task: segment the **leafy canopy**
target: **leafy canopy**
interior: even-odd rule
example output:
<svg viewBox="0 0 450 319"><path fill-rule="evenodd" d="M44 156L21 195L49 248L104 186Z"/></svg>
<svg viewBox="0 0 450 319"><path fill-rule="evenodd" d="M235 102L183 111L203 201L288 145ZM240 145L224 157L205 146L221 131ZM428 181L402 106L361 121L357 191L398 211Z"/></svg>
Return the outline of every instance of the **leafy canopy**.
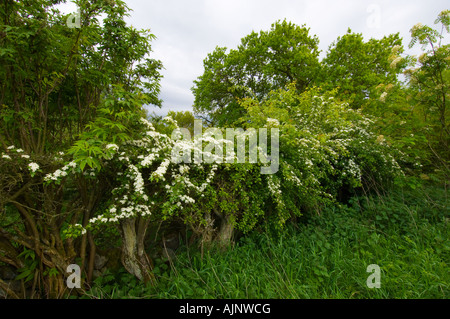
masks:
<svg viewBox="0 0 450 319"><path fill-rule="evenodd" d="M269 31L254 32L243 38L237 49L233 49L228 52L226 47L218 47L204 59L204 73L195 81L192 90L195 97L193 110L215 125L230 125L244 115L245 111L239 104L239 100L248 97L254 97L261 101L272 91L295 81L297 90L302 93L314 80L319 70L318 51L318 37L309 35L309 29L304 26L298 26L285 20L274 23Z"/></svg>

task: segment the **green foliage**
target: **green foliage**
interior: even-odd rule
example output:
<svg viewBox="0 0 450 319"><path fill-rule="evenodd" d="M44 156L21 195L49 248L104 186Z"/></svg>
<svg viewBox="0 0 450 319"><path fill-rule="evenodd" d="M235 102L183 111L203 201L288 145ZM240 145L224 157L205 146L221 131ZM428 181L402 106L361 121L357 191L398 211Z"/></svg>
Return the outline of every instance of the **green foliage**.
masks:
<svg viewBox="0 0 450 319"><path fill-rule="evenodd" d="M17 257L21 257L24 259L25 265L22 269L19 270L20 273L14 278L17 280L21 280L23 279L25 283L30 281L34 278L36 270L38 266L38 260L36 260L34 251L25 248L24 251Z"/></svg>
<svg viewBox="0 0 450 319"><path fill-rule="evenodd" d="M52 6L63 1L28 1L26 5L20 2L8 1L1 6L1 15L0 27L5 36L1 37L0 71L2 104L0 118L3 123L0 133L1 138L13 145L19 145L28 152L42 153L48 151L62 150L73 142L75 135L82 132L89 121L95 121L97 109L103 103L102 94L110 95L109 100L126 98L121 93L111 89L116 86L123 86L123 92L137 92L142 102L160 105L158 98L161 62L148 58L150 42L155 37L146 30L138 31L126 25L124 19L128 9L123 1L103 1L92 4L88 1L81 1L77 3L83 14L83 27L70 30L65 24L66 18ZM101 26L97 17L102 13L107 15ZM120 103L131 103L129 100Z"/></svg>
<svg viewBox="0 0 450 319"><path fill-rule="evenodd" d="M264 99L270 91L275 90L295 81L297 90L302 93L315 79L319 69L318 54L319 54L317 37L309 35L309 29L304 26L298 26L285 20L274 23L269 31L254 32L243 38L237 49L233 49L228 52L226 48L217 47L204 61L204 74L195 81L192 89L195 99L193 107L196 113L206 115L206 119L219 126L230 125L246 112L237 101L244 98L253 97L259 100Z"/></svg>
<svg viewBox="0 0 450 319"><path fill-rule="evenodd" d="M187 128L190 132L192 136L194 133L194 121L195 119L193 114L189 111L169 111L167 115L177 122L178 126L181 128Z"/></svg>
<svg viewBox="0 0 450 319"><path fill-rule="evenodd" d="M391 48L397 46L399 51L403 51L401 38L398 33L384 37L380 40L374 39L364 42L362 34L353 34L349 28L347 34L339 38L330 47L325 58L322 62L323 66L323 72L321 82L323 87L330 89L337 88L339 98L348 102L351 108L356 109L361 109L366 103L371 103L371 99L377 98L375 87L381 84L395 84L398 82L397 77L400 67L392 68L390 60L391 54Z"/></svg>
<svg viewBox="0 0 450 319"><path fill-rule="evenodd" d="M417 44L421 44L423 52L418 58L412 59L412 68L405 70L405 73L408 77L411 90L411 102L415 106L415 110L424 126L421 134L425 137L427 146L432 152L432 161L438 164L434 168L442 171L448 177L450 172L449 168L450 140L450 128L449 119L450 113L449 102L450 74L450 45L441 43L444 38L444 29L449 34L449 10L444 10L439 15L435 22L441 24L441 32L425 25L417 24L411 29L411 42L409 46L412 47Z"/></svg>
<svg viewBox="0 0 450 319"><path fill-rule="evenodd" d="M388 186L401 172L394 156L396 152L387 145L381 136L376 136L371 118L349 108L347 103L339 101L336 97L336 92L329 92L314 88L307 91L302 94L298 94L293 84L284 89L272 92L262 104L252 99L244 100L242 104L248 112L248 117L242 118L242 123L260 128L269 122L277 122L280 130L280 171L274 178L275 187L282 198L283 205L277 205L280 216L300 215L301 209L308 211L319 211L322 205L338 199L340 193L361 187L372 188L372 183Z"/></svg>
<svg viewBox="0 0 450 319"><path fill-rule="evenodd" d="M88 251L82 244L63 234L68 224L75 225L89 219L91 214L106 201L104 197L108 184L99 185L93 177L105 166L105 161L112 156L113 149L107 146L134 138L136 126L132 124L143 115L142 104L162 105L158 97L161 62L150 58L152 35L148 30L137 30L124 22L129 10L124 1L96 1L80 0L75 2L81 12L82 24L80 28L69 28L66 23L68 15L63 15L53 6L65 2L43 0L21 1L6 0L0 3L0 148L1 202L0 213L10 213L4 206L12 206L20 213L17 225L23 231L17 234L11 225L2 230L2 240L21 249L25 246L35 252L39 259L35 270L47 297L61 296L64 285L55 281L62 280L62 276L56 276L56 272L65 273L66 264ZM13 266L20 265L22 257L18 257ZM100 23L100 14L104 19Z"/></svg>
<svg viewBox="0 0 450 319"><path fill-rule="evenodd" d="M68 154L72 155L76 163L79 164L82 171L86 165L100 171L102 161L112 156L111 150L107 148L108 145L118 143L120 144L134 137L138 136L139 127L135 124L143 114L142 108L145 98L140 93L134 94L126 91L121 87L116 87L111 96L105 97L104 102L97 110L98 114L94 121L86 125L86 130L80 135L80 139L69 149Z"/></svg>
<svg viewBox="0 0 450 319"><path fill-rule="evenodd" d="M88 271L87 252L97 245L105 249L122 247L124 269L116 273L107 270L93 282L92 289L83 297L118 298L141 297L197 298L447 298L449 293L448 196L446 190L449 171L449 45L443 43L445 32L450 32L450 10L443 10L435 21L440 30L418 24L411 29L411 46L421 45L424 52L418 57L404 56L402 42L398 34L368 40L350 30L329 47L325 60L318 62L318 40L307 27L277 20L268 31L254 32L243 38L236 49L217 48L204 59L204 73L194 83L194 110L212 125L266 130L279 136L279 142L268 147L279 169L273 174L261 174L263 161L240 163L234 151L231 162L223 163L218 145L224 145L225 128L217 128L192 138L195 116L189 112L169 112L168 117L145 119L144 104L162 105L159 97L162 62L149 58L154 34L125 24L129 9L123 0L75 1L82 13L82 28L66 28L67 17L53 7L64 0L5 1L0 7L0 261L20 269L16 279L42 286L46 298L63 295L63 275L68 263L82 261L84 271ZM200 244L200 250L184 245L173 260L156 259L153 271L145 250L158 250L146 236L157 238L159 230L172 227L186 228L186 238ZM382 290L369 290L365 284L367 264L378 263L382 270ZM151 288L139 283L153 276L158 279ZM176 151L188 153L182 164L175 155ZM197 163L188 152L196 152L204 161ZM408 80L402 84L397 77L403 71ZM118 226L105 232L105 226ZM89 272L82 277L90 280Z"/></svg>
<svg viewBox="0 0 450 319"><path fill-rule="evenodd" d="M434 185L415 191L401 190L379 198L360 197L351 199L350 206L331 206L326 208L321 216L314 216L305 223L288 227L276 236L265 233L254 232L242 238L235 247L218 253L212 249L202 257L199 252L188 248L180 249L175 260L169 266L158 259L155 269L159 285L151 289L136 283L127 274L119 272L116 277L106 274L96 280L94 287L87 295L91 298L107 297L132 298L234 298L267 299L316 298L365 299L370 298L421 299L425 298L446 299L450 291L448 267L450 248L447 240L450 230L447 217L450 211L449 199L445 197L445 190ZM369 275L366 271L367 266L375 263L381 267L381 289L369 289L365 283Z"/></svg>

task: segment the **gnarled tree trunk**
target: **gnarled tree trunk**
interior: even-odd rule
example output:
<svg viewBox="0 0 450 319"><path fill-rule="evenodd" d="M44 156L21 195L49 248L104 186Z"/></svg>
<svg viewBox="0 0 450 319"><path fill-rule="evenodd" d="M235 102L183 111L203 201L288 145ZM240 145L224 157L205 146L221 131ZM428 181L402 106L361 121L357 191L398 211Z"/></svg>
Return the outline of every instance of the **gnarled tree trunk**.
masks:
<svg viewBox="0 0 450 319"><path fill-rule="evenodd" d="M215 214L219 217L220 221L220 226L218 230L218 232L215 239L221 248L225 248L229 247L232 243L233 236L234 232L234 224L231 215L222 213L220 212L215 208L213 210Z"/></svg>
<svg viewBox="0 0 450 319"><path fill-rule="evenodd" d="M232 243L233 236L234 232L234 225L231 221L229 216L225 216L221 218L221 223L217 236L216 240L217 240L220 247L225 248L229 247Z"/></svg>
<svg viewBox="0 0 450 319"><path fill-rule="evenodd" d="M136 218L125 219L120 223L120 228L122 239L122 263L127 271L134 275L140 280L152 285L156 284L156 279L152 271L153 266L151 261L145 251L144 246L145 235L149 221L149 220L138 217Z"/></svg>

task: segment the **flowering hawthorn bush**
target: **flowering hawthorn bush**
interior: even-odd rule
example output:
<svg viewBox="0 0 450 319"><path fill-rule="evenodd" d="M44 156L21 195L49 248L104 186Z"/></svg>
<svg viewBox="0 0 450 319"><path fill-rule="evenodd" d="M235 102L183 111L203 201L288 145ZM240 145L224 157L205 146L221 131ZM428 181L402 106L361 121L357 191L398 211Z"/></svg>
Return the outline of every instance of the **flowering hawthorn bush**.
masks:
<svg viewBox="0 0 450 319"><path fill-rule="evenodd" d="M72 161L45 177L46 183L59 183L70 175L83 173L86 178L98 178L101 183L108 183L112 186L111 196L105 199L105 209L98 211L87 224L77 223L65 230L66 237L76 237L84 234L90 230L97 230L103 227L117 226L121 232L123 245L123 263L128 270L139 278L151 280L150 263L145 261L147 257L143 248L146 231L150 222L180 220L189 225L195 234L200 237L202 246L216 240L227 246L231 240L235 228L247 232L264 220L264 201L265 193L261 176L259 163L229 164L215 164L220 157L213 146L210 151L208 146L222 145L230 142L207 134L192 140L180 139L180 130L175 121L168 116L165 120L166 126L159 133L147 119L140 119L143 132L139 138L126 141L120 144L105 144L102 153L104 158L102 170L82 168L76 161ZM182 161L175 153L179 151L196 153L203 161L198 163L191 161ZM231 153L232 159L236 155Z"/></svg>
<svg viewBox="0 0 450 319"><path fill-rule="evenodd" d="M292 217L320 209L322 205L335 202L343 192L377 183L385 183L401 173L392 151L383 136L373 133L371 126L373 121L359 112L351 109L335 97L333 92L320 92L318 88L299 95L291 86L286 89L272 92L267 100L261 103L251 99L240 101L248 111L248 118L241 119L248 127L280 130L280 149L279 170L273 174L264 175L260 173L261 162L238 163L236 152L226 153L227 158L234 161L224 161L222 149L230 141L223 139L220 128L193 138L184 138L183 131L171 117L164 118L165 125L157 131L149 121L143 118L139 121L143 132L136 138L118 144L104 143L102 170L84 168L83 173L87 178L99 179L101 183L109 183L112 190L101 209L86 224L77 223L66 230L66 237L75 237L103 227L118 226L122 237L122 261L126 268L140 279L151 280L151 265L145 253L144 240L150 222L184 221L201 240L201 245L216 241L222 245L229 245L236 229L245 233L265 223L279 229ZM57 183L72 173L82 173L77 161L72 161L45 177L47 183Z"/></svg>
<svg viewBox="0 0 450 319"><path fill-rule="evenodd" d="M301 94L297 93L292 85L274 92L263 103L252 99L246 99L241 102L250 115L242 120L255 127L263 125L268 117L278 121L280 130L280 172L268 178L268 188L274 200L272 207L278 223L283 224L291 215L301 215L303 211L319 210L323 204L337 201L342 193L363 187L385 184L391 182L397 177L402 176L402 172L395 158L396 151L386 143L384 136L376 134L372 127L373 120L356 110L349 108L346 102L340 101L333 91L325 92L315 88Z"/></svg>
<svg viewBox="0 0 450 319"><path fill-rule="evenodd" d="M112 191L104 199L100 208L87 223L75 223L65 230L66 238L76 237L106 227L117 226L122 236L122 261L128 271L143 280L152 280L151 265L145 252L144 241L149 223L176 220L186 223L200 239L201 246L216 241L222 245L229 245L236 229L245 233L263 224L268 224L279 229L292 217L314 210L319 210L322 205L336 201L343 190L356 189L374 182L384 183L401 172L384 137L373 133L371 129L372 120L349 108L330 92L322 93L317 89L298 95L291 87L271 93L266 101L260 103L251 99L240 101L250 115L242 120L249 127L276 129L280 130L280 148L279 171L273 174L262 175L260 170L262 163L237 163L236 151L225 155L235 162L219 161L223 155L220 151L229 141L215 135L213 131L191 139L183 138L183 131L172 118L166 116L163 128L157 131L149 121L142 118L139 124L143 131L138 137L118 144L104 143L102 153L102 169L82 167L74 159L44 178L47 184L58 184L72 174L110 184ZM11 153L1 155L5 161L12 156L27 157L11 147ZM27 164L31 174L39 169L38 164L31 162ZM202 161L192 161L192 155L199 156Z"/></svg>

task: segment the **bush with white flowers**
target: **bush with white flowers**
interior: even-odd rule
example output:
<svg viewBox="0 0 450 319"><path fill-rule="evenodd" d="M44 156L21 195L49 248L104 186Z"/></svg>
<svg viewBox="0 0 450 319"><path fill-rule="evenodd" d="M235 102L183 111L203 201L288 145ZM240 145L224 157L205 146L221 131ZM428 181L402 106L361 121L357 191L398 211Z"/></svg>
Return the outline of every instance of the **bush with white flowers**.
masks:
<svg viewBox="0 0 450 319"><path fill-rule="evenodd" d="M7 161L8 166L12 166L10 164L17 165L22 171L24 166L26 166L26 168L32 177L34 177L36 173L40 171L40 165L32 160L30 155L26 154L23 149L17 148L13 145L7 146L7 153L1 152L1 159Z"/></svg>
<svg viewBox="0 0 450 319"><path fill-rule="evenodd" d="M286 88L271 93L267 99L261 102L253 99L247 99L241 102L248 112L246 122L255 127L263 126L268 121L272 122L276 119L279 123L280 135L280 172L270 177L268 186L272 199L272 216L275 216L275 222L281 225L291 216L300 215L307 211L318 211L325 204L335 202L344 192L353 192L364 187L387 185L403 175L396 159L397 151L388 145L384 138L375 132L373 126L374 121L360 112L352 109L333 92L323 92L315 88L300 94L296 93L295 86L291 85Z"/></svg>
<svg viewBox="0 0 450 319"><path fill-rule="evenodd" d="M198 154L202 158L217 158L218 155L202 146L227 142L222 139L218 140L207 134L195 140L172 139L172 133L179 129L174 119L167 117L164 120L166 124L165 131L158 132L148 120L140 119L144 129L141 138L124 142L120 145L109 144L104 147L111 151L111 156L104 162L103 175L114 187L106 208L91 219L85 227L78 224L66 230L66 236L79 236L87 230L92 230L100 226L120 224L121 221L139 216L155 221L176 219L189 225L198 237L203 237L205 232L215 232L209 221L213 219L223 219L234 227L247 231L263 220L262 195L256 196L256 192L262 192L260 184L257 189L252 187L261 183L259 164L235 164L197 163L193 161L185 162L174 156L174 150ZM78 172L77 164L73 161L45 177L48 182L57 182L68 174Z"/></svg>
<svg viewBox="0 0 450 319"><path fill-rule="evenodd" d="M202 159L219 157L212 150L203 146L222 144L227 141L206 134L196 139L184 139L177 133L178 127L173 119L165 117L165 127L158 132L148 120L140 119L144 129L140 138L127 141L119 145L109 144L105 146L111 154L104 162L103 175L113 187L106 206L83 227L78 225L67 230L67 236L79 235L98 226L119 224L124 220L142 217L155 221L166 221L176 219L185 223L204 241L211 241L215 236L229 240L235 228L245 232L265 223L280 228L291 218L308 212L320 210L324 204L335 202L343 191L351 191L373 183L386 183L402 173L388 144L371 130L372 120L349 108L330 92L324 93L314 90L299 95L291 88L271 93L268 100L262 103L250 99L242 102L249 115L246 123L256 128L276 128L280 130L280 149L279 172L263 176L260 172L261 163L249 163L231 164L210 162L180 161L180 157L174 157L174 150L200 155ZM76 162L71 162L48 176L47 180L53 182L75 171Z"/></svg>

